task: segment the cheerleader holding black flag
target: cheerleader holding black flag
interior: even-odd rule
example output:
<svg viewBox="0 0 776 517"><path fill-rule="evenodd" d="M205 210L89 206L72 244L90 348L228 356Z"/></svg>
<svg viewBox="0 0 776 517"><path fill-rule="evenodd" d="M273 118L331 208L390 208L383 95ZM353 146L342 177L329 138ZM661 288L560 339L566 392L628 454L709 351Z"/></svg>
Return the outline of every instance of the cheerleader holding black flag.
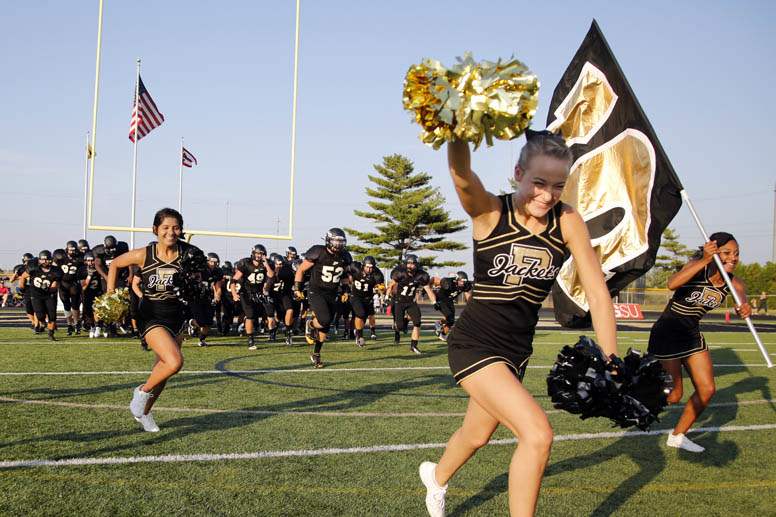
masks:
<svg viewBox="0 0 776 517"><path fill-rule="evenodd" d="M181 334L185 326L184 303L179 296L178 279L183 271L182 260L188 254L195 251L202 255L201 251L183 241L183 219L180 213L169 207L156 212L153 223L153 231L158 240L143 248L134 249L115 258L110 264L107 286L109 292L115 290L119 269L135 266L139 267L142 280L142 298L140 302L138 318L141 336L156 355L156 362L146 382L135 389L129 407L133 416L147 432L159 432L150 410L170 378L180 370L183 364L183 357L180 349L183 338ZM204 254L201 259L204 265Z"/></svg>
<svg viewBox="0 0 776 517"><path fill-rule="evenodd" d="M706 342L699 328L700 321L707 312L720 306L730 292L714 260L714 255L718 255L741 300L746 300L745 285L737 278L731 276L739 260L739 247L733 235L725 232L718 232L711 235L704 245L683 268L668 279L667 287L674 292L663 313L651 330L648 351L660 360L673 379L673 389L668 398L668 402L673 404L681 401L683 393L682 368L687 371L695 389L666 443L669 447L680 448L695 453L704 452L704 448L687 438L685 434L707 406L715 392L715 385L712 361ZM743 318L749 317L752 311L748 302L736 307L736 312Z"/></svg>

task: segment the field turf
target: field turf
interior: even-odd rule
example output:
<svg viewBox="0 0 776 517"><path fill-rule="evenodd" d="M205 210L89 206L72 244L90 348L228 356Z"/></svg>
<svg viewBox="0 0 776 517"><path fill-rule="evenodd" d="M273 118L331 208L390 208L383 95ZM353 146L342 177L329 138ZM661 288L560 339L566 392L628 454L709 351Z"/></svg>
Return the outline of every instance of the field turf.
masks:
<svg viewBox="0 0 776 517"><path fill-rule="evenodd" d="M260 341L260 350L248 351L242 338L213 338L208 349L184 344L185 370L173 378L153 411L161 433L142 433L126 409L133 388L143 381L153 356L140 350L137 340L64 337L54 344L21 328L1 328L0 333L0 505L1 515L424 515L424 490L416 474L420 461L438 459L443 444L460 423L466 402L464 391L454 385L448 369L445 344L427 334L421 342L422 356L410 354L407 339L397 348L387 330L361 350L346 340L325 345L323 356L327 368L312 370L302 338L292 347ZM776 511L776 369L768 370L748 333L707 332L718 382L717 394L696 427L709 429L690 436L708 450L701 455L665 448L665 434L625 434L600 419L582 421L573 415L552 410L549 414L556 436L537 511L546 516L615 515L774 515ZM452 480L448 494L448 515L507 515L507 468L514 446L509 433L499 428L492 444L482 449ZM544 378L560 346L576 342L576 332L539 331L525 384L544 407L551 411ZM620 332L620 348L646 348L647 332ZM653 431L669 430L679 414L676 408L667 410ZM776 352L776 333L761 334L772 353ZM693 391L686 381L685 398Z"/></svg>

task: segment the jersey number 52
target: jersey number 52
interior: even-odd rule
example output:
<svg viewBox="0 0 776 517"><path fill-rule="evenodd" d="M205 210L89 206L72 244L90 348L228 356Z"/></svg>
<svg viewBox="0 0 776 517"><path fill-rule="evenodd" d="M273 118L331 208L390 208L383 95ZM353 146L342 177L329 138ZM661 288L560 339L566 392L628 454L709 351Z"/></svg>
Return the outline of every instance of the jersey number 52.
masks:
<svg viewBox="0 0 776 517"><path fill-rule="evenodd" d="M340 279L345 269L341 267L329 266L323 266L321 273L321 282L334 283L339 282Z"/></svg>

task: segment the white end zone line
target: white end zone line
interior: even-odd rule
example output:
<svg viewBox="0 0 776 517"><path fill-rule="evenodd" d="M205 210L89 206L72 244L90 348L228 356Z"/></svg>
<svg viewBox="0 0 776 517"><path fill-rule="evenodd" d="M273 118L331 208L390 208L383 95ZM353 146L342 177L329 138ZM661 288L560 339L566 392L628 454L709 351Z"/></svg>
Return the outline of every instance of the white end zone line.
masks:
<svg viewBox="0 0 776 517"><path fill-rule="evenodd" d="M250 460L272 458L301 457L387 452L397 452L427 449L443 449L447 443L417 443L413 444L378 445L365 447L262 451L241 453L173 455L79 458L55 460L37 459L0 461L0 469L8 469L46 467L60 467L90 465L117 465L147 463L169 463ZM554 442L655 436L669 433L672 429L660 429L649 431L630 431L591 433L560 435L554 437ZM770 430L776 429L776 424L762 424L758 425L710 427L691 429L689 433L715 433ZM489 445L511 445L517 443L517 439L492 440Z"/></svg>
<svg viewBox="0 0 776 517"><path fill-rule="evenodd" d="M286 369L221 370L182 370L175 375L223 375L246 374L270 374L299 373L318 374L330 372L366 372L389 371L438 371L442 370L449 371L449 366L419 366L415 367L374 367L352 368L330 368L316 369L308 368ZM147 370L141 371L43 371L21 372L0 372L0 377L5 376L62 376L119 375L147 375L151 372ZM754 363L735 363L725 364L714 363L713 367L725 368L752 367L768 367L764 364ZM528 364L527 369L550 369L552 365L532 365Z"/></svg>

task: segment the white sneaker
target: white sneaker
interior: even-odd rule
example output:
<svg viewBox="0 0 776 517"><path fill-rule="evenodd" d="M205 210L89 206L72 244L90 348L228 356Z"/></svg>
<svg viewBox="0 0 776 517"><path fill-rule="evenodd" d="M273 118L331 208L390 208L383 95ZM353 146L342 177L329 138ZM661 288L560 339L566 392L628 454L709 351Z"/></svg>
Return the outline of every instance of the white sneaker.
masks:
<svg viewBox="0 0 776 517"><path fill-rule="evenodd" d="M144 416L145 408L148 401L153 395L149 392L145 392L141 390L139 386L134 390L132 400L129 406L129 408L132 414L136 419L140 418Z"/></svg>
<svg viewBox="0 0 776 517"><path fill-rule="evenodd" d="M361 348L363 348L365 345L365 341L363 337L359 337L356 341L356 345Z"/></svg>
<svg viewBox="0 0 776 517"><path fill-rule="evenodd" d="M705 448L695 443L688 438L683 433L677 434L669 433L666 443L667 446L677 448L683 449L688 451L698 453L703 452Z"/></svg>
<svg viewBox="0 0 776 517"><path fill-rule="evenodd" d="M149 432L155 433L160 431L160 430L153 417L150 411L147 415L143 415L140 417L135 417L135 420L140 423L144 431Z"/></svg>
<svg viewBox="0 0 776 517"><path fill-rule="evenodd" d="M427 490L425 501L427 510L431 517L445 517L445 498L447 485L440 487L436 481L435 476L435 472L436 464L431 462L422 462L419 468L419 474L421 479Z"/></svg>
<svg viewBox="0 0 776 517"><path fill-rule="evenodd" d="M93 328L94 332L94 338L99 338L100 336L100 327L96 326Z"/></svg>
<svg viewBox="0 0 776 517"><path fill-rule="evenodd" d="M89 332L89 338L94 338L95 336L95 329L93 328L91 328Z"/></svg>

